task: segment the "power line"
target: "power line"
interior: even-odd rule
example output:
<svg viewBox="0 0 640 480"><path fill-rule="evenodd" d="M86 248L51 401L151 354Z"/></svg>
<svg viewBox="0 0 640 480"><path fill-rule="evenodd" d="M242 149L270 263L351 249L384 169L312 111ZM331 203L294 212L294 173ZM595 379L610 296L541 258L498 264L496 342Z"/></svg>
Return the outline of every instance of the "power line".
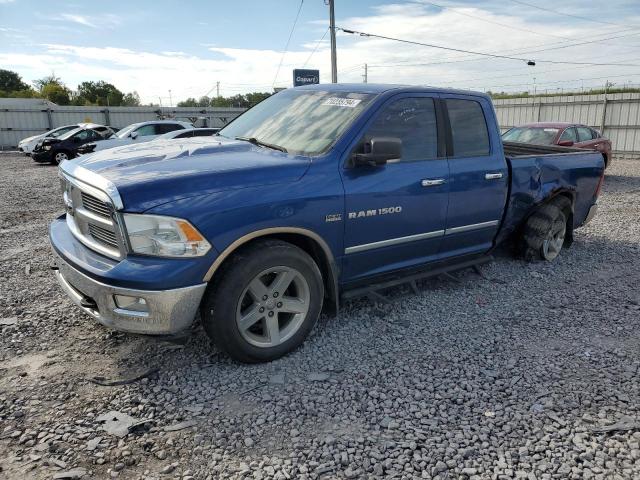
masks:
<svg viewBox="0 0 640 480"><path fill-rule="evenodd" d="M304 1L305 0L301 0L290 32L283 52L272 84L272 88L275 84L281 67L285 56L288 50L289 44L296 26Z"/></svg>
<svg viewBox="0 0 640 480"><path fill-rule="evenodd" d="M306 67L306 66L316 52L320 44L324 39L326 35L329 31L329 27L327 27L322 36L315 45L315 46L313 50L305 62L302 68Z"/></svg>
<svg viewBox="0 0 640 480"><path fill-rule="evenodd" d="M602 41L632 36L640 35L640 31L635 33L615 36L597 40L592 40L571 44L535 50L515 51L516 54L520 54L539 53L539 52L555 50L595 43ZM371 67L380 68L398 66L425 66L446 63L460 63L472 60L468 59L466 60L455 60L442 62L422 63L409 64L405 63L391 64L386 64L370 65Z"/></svg>
<svg viewBox="0 0 640 480"><path fill-rule="evenodd" d="M423 1L423 3L433 6L442 10L448 10L453 13L467 17L476 19L484 22L496 25L515 30L531 33L538 35L559 38L567 40L572 40L571 38L547 33L544 33L528 29L517 27L511 25L505 24L470 14L461 12L453 7L444 6L427 1Z"/></svg>
<svg viewBox="0 0 640 480"><path fill-rule="evenodd" d="M367 37L376 38L421 46L458 52L487 57L501 59L513 60L525 62L529 65L534 66L536 61L526 58L480 52L444 46L413 41L353 30L337 27L337 28L345 33ZM536 62L557 64L578 65L613 66L627 66L640 67L640 64L627 64L605 63L580 62L564 61L559 61L538 59Z"/></svg>
<svg viewBox="0 0 640 480"><path fill-rule="evenodd" d="M596 20L591 18L570 14L547 8L536 5L519 0L510 0L514 3L526 6L540 10L558 15L561 15L574 18L601 24L616 26L629 26L612 22L601 20ZM640 28L640 26L632 27L633 28Z"/></svg>
<svg viewBox="0 0 640 480"><path fill-rule="evenodd" d="M456 57L447 57L437 62L423 63L411 63L411 61L399 62L392 64L381 64L381 66L424 66L435 65L470 62L486 60L486 58L479 58L475 57L465 57L461 59L453 59ZM536 50L524 49L513 49L502 52L508 54L525 54L556 49L554 48ZM558 46L558 48L564 48L565 42L553 42L549 43L539 44L531 47L533 48L551 46ZM590 38L589 43L595 43L608 41L612 38L620 38L618 37L612 37L601 39L591 40L592 37L583 37L581 38L576 38L573 40L584 40ZM596 36L606 35L609 33L602 33L600 34L596 34ZM634 29L628 29L626 30L621 30L617 33L632 30ZM635 45L626 45L626 47L635 47ZM640 32L629 35L635 35L640 34Z"/></svg>

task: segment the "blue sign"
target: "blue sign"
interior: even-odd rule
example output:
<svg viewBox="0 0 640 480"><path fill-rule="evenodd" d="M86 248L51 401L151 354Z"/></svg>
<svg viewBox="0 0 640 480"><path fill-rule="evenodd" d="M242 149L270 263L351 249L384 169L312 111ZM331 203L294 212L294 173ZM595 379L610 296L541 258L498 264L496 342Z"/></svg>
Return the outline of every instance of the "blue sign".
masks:
<svg viewBox="0 0 640 480"><path fill-rule="evenodd" d="M301 69L293 69L293 85L294 87L312 84L319 84L319 70Z"/></svg>

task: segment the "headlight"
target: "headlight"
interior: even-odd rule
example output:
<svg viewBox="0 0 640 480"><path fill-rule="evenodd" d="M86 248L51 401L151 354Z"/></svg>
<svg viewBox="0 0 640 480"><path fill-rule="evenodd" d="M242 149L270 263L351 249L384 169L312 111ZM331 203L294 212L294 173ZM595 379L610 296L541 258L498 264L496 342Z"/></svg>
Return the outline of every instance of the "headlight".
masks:
<svg viewBox="0 0 640 480"><path fill-rule="evenodd" d="M50 150L52 148L51 145L46 145L42 148L44 148L44 150Z"/></svg>
<svg viewBox="0 0 640 480"><path fill-rule="evenodd" d="M205 255L211 247L208 241L186 220L171 217L139 214L123 214L128 237L131 248L134 253L167 257L192 257Z"/></svg>

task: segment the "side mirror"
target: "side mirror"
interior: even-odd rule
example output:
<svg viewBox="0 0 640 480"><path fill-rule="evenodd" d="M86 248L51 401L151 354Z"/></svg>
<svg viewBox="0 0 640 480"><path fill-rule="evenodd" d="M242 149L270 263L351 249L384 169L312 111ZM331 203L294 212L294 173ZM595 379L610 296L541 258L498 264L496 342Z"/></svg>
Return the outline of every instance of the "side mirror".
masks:
<svg viewBox="0 0 640 480"><path fill-rule="evenodd" d="M130 133L130 135L131 139L135 140L138 136L138 132L136 131L134 131Z"/></svg>
<svg viewBox="0 0 640 480"><path fill-rule="evenodd" d="M370 150L364 153L356 153L352 156L353 166L377 166L386 164L388 161L399 160L402 155L402 143L401 139L392 137L379 137L373 138L365 144L365 150Z"/></svg>
<svg viewBox="0 0 640 480"><path fill-rule="evenodd" d="M574 142L570 140L564 140L558 142L558 146L570 147L574 145Z"/></svg>

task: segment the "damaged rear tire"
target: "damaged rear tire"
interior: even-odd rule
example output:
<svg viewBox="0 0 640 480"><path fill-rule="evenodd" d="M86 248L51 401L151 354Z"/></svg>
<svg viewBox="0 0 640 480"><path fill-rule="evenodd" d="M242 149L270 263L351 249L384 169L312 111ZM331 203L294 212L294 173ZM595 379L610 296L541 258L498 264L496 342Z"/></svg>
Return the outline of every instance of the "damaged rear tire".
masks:
<svg viewBox="0 0 640 480"><path fill-rule="evenodd" d="M567 197L559 196L554 199L550 202L540 207L527 221L524 229L523 242L524 257L528 261L535 261L540 260L552 262L559 254L565 242L567 234L567 228L568 214L571 210L571 202Z"/></svg>

